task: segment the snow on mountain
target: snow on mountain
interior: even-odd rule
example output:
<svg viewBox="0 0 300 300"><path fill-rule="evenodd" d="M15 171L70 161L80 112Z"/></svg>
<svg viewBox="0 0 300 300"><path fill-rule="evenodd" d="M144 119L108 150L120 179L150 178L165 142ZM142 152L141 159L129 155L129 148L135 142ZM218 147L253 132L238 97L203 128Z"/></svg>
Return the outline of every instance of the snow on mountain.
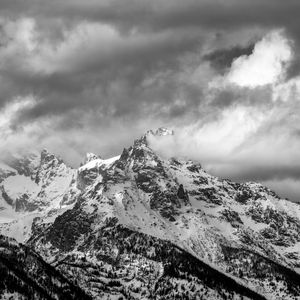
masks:
<svg viewBox="0 0 300 300"><path fill-rule="evenodd" d="M87 163L79 168L79 172L81 172L85 170L88 170L96 168L107 168L111 166L114 162L120 158L120 156L116 156L105 160L98 158L94 158L90 160L87 161Z"/></svg>
<svg viewBox="0 0 300 300"><path fill-rule="evenodd" d="M53 214L54 209L57 215L65 210L65 206L71 207L75 198L76 191L72 190L72 181L75 182L76 171L65 165L62 160L51 154L47 150L43 150L40 155L35 154L29 154L24 157L20 156L13 156L6 158L7 162L2 162L0 166L0 174L3 174L0 181L0 232L6 235L11 236L22 242L30 236L32 223L35 218L40 217L45 217L49 214ZM72 196L72 201L68 200L70 193Z"/></svg>
<svg viewBox="0 0 300 300"><path fill-rule="evenodd" d="M176 158L164 159L149 146L148 139L153 134L162 138L175 133L162 127L156 131L149 131L139 139L119 156L104 160L95 155L87 155L86 163L76 171L68 167L58 158L48 152L42 151L39 167L27 176L19 173L23 168L8 170L12 172L0 185L5 194L4 198L13 200L11 206L20 198L20 194L28 195L27 203L36 204L38 208L20 211L12 222L0 225L4 234L14 235L23 225L31 228L22 235L27 240L29 245L38 251L46 261L54 265L72 281L75 277L78 284L96 299L105 299L113 296L139 300L143 294L145 299L173 299L176 295L181 299L205 299L232 298L244 295L251 299L296 299L300 294L300 276L298 272L300 265L300 205L281 199L272 191L256 182L236 183L209 175L198 162ZM8 188L8 183L18 176L25 176L28 180L34 178L34 184L24 188L20 185L18 189ZM215 276L221 276L225 285L211 284L204 280L205 275L213 283ZM32 188L38 186L38 193ZM189 286L185 291L181 286Z"/></svg>
<svg viewBox="0 0 300 300"><path fill-rule="evenodd" d="M16 204L17 199L20 199L23 195L27 195L31 199L36 197L39 191L39 186L35 182L30 179L32 178L22 175L16 175L14 176L10 176L3 181L2 184L3 191L5 192L8 198L12 200L11 204L15 206Z"/></svg>

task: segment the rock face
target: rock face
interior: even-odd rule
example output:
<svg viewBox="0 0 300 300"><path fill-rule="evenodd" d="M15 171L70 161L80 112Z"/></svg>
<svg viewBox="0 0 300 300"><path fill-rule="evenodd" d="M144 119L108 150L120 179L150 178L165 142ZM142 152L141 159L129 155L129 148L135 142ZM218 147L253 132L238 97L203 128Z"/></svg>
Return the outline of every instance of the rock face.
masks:
<svg viewBox="0 0 300 300"><path fill-rule="evenodd" d="M95 299L107 299L111 297L127 299L236 299L243 296L252 299L297 299L300 295L300 234L300 205L279 198L276 194L260 184L251 182L239 184L207 174L198 162L188 161L177 158L165 159L151 149L148 141L149 135L157 135L161 138L174 133L164 128L156 131L149 131L118 156L105 160L93 155L76 171L70 169L59 159L48 153L44 153L33 178L40 188L34 202L39 206L31 212L30 232L26 237L27 245L35 249L45 260L53 265L71 281L77 284ZM4 171L6 178L1 182L6 192L5 182L19 172L15 169ZM60 177L67 178L64 185L53 185ZM2 227L2 231L10 232L9 227L16 219ZM44 195L53 195L51 191L56 195L50 202Z"/></svg>

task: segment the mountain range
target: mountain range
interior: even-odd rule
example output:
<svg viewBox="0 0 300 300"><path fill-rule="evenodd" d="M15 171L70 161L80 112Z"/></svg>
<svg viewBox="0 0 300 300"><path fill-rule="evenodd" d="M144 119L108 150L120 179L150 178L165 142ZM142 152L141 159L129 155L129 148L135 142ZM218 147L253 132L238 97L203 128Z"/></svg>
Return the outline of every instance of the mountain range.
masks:
<svg viewBox="0 0 300 300"><path fill-rule="evenodd" d="M198 162L181 158L166 158L152 149L149 138L164 138L175 133L165 128L149 131L118 155L107 160L89 152L78 170L70 167L60 158L46 150L21 156L11 154L0 158L0 270L5 279L0 285L0 299L208 299L300 299L300 205L281 198L265 186L254 182L237 183L208 174Z"/></svg>

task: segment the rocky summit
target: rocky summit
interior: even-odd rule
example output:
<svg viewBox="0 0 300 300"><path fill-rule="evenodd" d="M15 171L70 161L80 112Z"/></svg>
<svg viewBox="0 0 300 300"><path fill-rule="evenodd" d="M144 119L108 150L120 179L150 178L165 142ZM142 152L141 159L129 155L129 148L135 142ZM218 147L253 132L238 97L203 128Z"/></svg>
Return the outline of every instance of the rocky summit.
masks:
<svg viewBox="0 0 300 300"><path fill-rule="evenodd" d="M166 159L152 149L148 138L157 136L161 139L176 133L164 128L154 131L149 131L118 156L106 160L89 152L78 170L68 166L59 158L44 149L39 155L13 156L0 162L0 231L4 236L0 238L0 273L10 278L0 284L1 299L207 299L300 299L300 208L299 204L282 199L266 187L254 182L237 183L210 175L204 170L199 162L177 158ZM10 284L13 279L18 284Z"/></svg>

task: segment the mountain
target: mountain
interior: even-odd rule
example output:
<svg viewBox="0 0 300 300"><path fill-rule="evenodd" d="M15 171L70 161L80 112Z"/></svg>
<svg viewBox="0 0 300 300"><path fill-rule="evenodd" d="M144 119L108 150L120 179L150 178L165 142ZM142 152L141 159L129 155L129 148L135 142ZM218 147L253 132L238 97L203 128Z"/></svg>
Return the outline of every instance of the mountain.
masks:
<svg viewBox="0 0 300 300"><path fill-rule="evenodd" d="M65 165L63 161L59 158L44 149L39 155L35 153L28 154L24 156L14 156L6 157L4 162L0 162L0 227L3 234L16 238L20 242L25 241L31 235L31 225L34 219L42 216L50 221L58 215L73 205L72 202L76 201L76 195L77 189L72 189L72 183L75 184L76 171Z"/></svg>
<svg viewBox="0 0 300 300"><path fill-rule="evenodd" d="M68 280L53 267L46 263L39 255L35 253L29 248L16 242L14 239L3 236L0 235L0 272L1 276L0 287L0 295L1 299L69 299L84 299L88 300L91 299L86 293Z"/></svg>
<svg viewBox="0 0 300 300"><path fill-rule="evenodd" d="M176 158L166 159L154 151L149 143L149 138L164 138L175 133L161 127L155 132L149 131L118 156L105 160L96 155L89 153L82 166L77 170L67 167L62 160L44 150L39 157L0 165L0 187L2 191L2 216L11 211L12 219L0 224L0 231L4 234L14 236L41 255L45 261L96 299L238 299L242 297L250 299L300 299L300 205L279 197L266 187L254 182L238 183L218 178L207 173L198 162ZM23 184L13 185L22 176Z"/></svg>

